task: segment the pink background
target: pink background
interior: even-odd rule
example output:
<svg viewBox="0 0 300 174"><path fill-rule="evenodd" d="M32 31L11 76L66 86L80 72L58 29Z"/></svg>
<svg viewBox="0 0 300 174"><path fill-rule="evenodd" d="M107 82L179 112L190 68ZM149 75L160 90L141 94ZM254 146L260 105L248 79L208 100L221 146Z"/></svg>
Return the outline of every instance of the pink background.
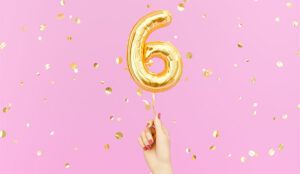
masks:
<svg viewBox="0 0 300 174"><path fill-rule="evenodd" d="M184 1L176 0L109 0L105 1L93 0L66 0L66 6L61 6L59 0L52 1L30 0L7 0L0 3L0 43L6 42L7 46L0 53L0 130L5 130L8 135L0 140L0 174L60 174L105 173L109 174L126 173L150 173L144 161L137 139L147 120L153 118L153 112L145 110L143 99L151 101L151 93L145 92L141 97L135 93L138 88L131 78L128 71L124 71L126 64L126 47L129 34L133 26L144 14L159 9L167 9L174 15L172 24L153 33L148 40L153 41L159 40L172 42L182 54L184 66L183 78L173 89L156 95L156 108L162 115L162 120L171 133L172 157L175 173L194 174L215 174L220 173L237 174L268 173L277 174L284 173L295 174L300 172L300 149L299 136L300 110L296 109L300 101L300 58L297 54L300 50L300 26L293 28L292 21L300 21L300 1L290 0L292 6L288 9L284 0L242 0L215 1L211 0L189 0L181 13L176 6ZM203 76L202 68L211 69L213 73L207 78ZM77 62L79 71L76 75L69 65ZM118 141L114 135L119 131L123 132L124 138ZM247 154L250 149L258 153L258 157L251 157ZM220 130L220 137L215 139L212 135L214 130ZM13 107L6 113L2 112L3 107L7 107L10 102ZM115 59L119 56L123 57L123 64L116 64ZM112 87L112 94L108 95L104 92L106 87ZM188 60L185 56L187 52L193 52L193 58ZM274 157L268 154L270 147L276 151ZM43 23L48 26L43 32L38 29ZM277 61L283 61L283 68L276 67ZM56 19L60 12L66 16L61 20ZM243 155L248 159L244 164L240 159ZM282 151L277 150L279 144L285 145ZM76 24L75 17L80 17L81 24ZM208 150L211 145L217 146L215 151ZM50 69L45 71L44 64L50 64ZM99 62L99 68L92 67L95 62ZM257 78L255 84L250 81L251 77ZM243 48L236 47L239 42L244 44ZM282 114L288 114L288 119L282 119ZM111 145L109 150L104 149L105 144ZM192 149L190 153L184 152L187 147ZM197 155L197 160L192 160L192 154ZM43 153L40 157L36 155L39 150ZM27 31L22 31L22 26L27 26ZM65 169L65 163L70 163L70 167ZM115 116L114 120L109 119L110 114ZM68 35L72 36L72 41L67 40ZM280 22L275 21L276 16L280 18ZM237 27L239 23L243 24L242 28ZM255 101L259 106L253 108ZM38 36L42 36L42 40L38 41ZM40 77L36 76L36 72L40 72ZM226 157L229 152L233 157ZM129 98L128 104L123 100ZM24 81L24 87L19 83ZM122 121L116 121L119 116ZM25 123L31 123L28 128ZM105 85L99 84L103 80ZM257 115L251 114L255 110ZM49 134L54 130L54 135ZM74 151L75 146L79 151Z"/></svg>

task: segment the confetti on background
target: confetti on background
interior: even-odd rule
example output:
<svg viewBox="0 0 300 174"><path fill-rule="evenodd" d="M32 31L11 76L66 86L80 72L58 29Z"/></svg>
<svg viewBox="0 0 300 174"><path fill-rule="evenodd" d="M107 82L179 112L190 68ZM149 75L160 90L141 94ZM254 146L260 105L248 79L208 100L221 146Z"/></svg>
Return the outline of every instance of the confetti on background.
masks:
<svg viewBox="0 0 300 174"><path fill-rule="evenodd" d="M287 1L278 0L216 1L183 0L177 1L146 0L120 1L73 1L69 0L43 1L24 1L10 0L2 3L0 7L0 97L0 151L1 173L9 174L24 173L36 174L69 173L151 173L144 162L143 153L137 141L137 137L145 126L146 120L153 118L151 93L141 90L132 80L126 68L126 46L129 34L136 21L149 12L158 9L168 9L173 15L173 21L170 26L160 29L151 34L147 41L170 41L181 53L184 66L182 79L172 90L162 93L156 94L156 110L162 113L162 118L171 135L173 164L175 173L241 173L245 174L260 173L295 173L299 172L300 98L299 88L300 58L299 20L300 2L295 0ZM149 61L146 65L156 68L156 61Z"/></svg>

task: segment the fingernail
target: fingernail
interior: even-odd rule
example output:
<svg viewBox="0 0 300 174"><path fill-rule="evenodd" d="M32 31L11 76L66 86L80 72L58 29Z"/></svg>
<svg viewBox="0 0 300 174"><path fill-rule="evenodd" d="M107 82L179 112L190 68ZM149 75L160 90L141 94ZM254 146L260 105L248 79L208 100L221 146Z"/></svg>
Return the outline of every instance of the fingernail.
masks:
<svg viewBox="0 0 300 174"><path fill-rule="evenodd" d="M161 113L158 113L158 117L160 120L161 114Z"/></svg>
<svg viewBox="0 0 300 174"><path fill-rule="evenodd" d="M151 139L147 142L149 142L149 144L153 144L153 141Z"/></svg>
<svg viewBox="0 0 300 174"><path fill-rule="evenodd" d="M149 145L146 146L148 150L149 149L152 147Z"/></svg>
<svg viewBox="0 0 300 174"><path fill-rule="evenodd" d="M143 150L146 151L147 149L147 147L144 147Z"/></svg>
<svg viewBox="0 0 300 174"><path fill-rule="evenodd" d="M147 123L146 126L147 127L151 124Z"/></svg>

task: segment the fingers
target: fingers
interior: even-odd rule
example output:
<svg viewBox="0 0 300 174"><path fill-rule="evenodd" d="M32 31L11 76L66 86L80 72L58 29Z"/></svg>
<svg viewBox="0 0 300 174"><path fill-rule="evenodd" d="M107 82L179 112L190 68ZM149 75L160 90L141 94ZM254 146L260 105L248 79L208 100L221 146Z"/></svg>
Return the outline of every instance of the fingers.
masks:
<svg viewBox="0 0 300 174"><path fill-rule="evenodd" d="M150 128L146 128L145 133L147 140L150 146L152 145L154 141Z"/></svg>
<svg viewBox="0 0 300 174"><path fill-rule="evenodd" d="M147 128L154 127L154 120L147 120L146 128L147 126Z"/></svg>
<svg viewBox="0 0 300 174"><path fill-rule="evenodd" d="M161 127L163 127L162 123L160 119L161 114L159 112L156 116L155 114L154 124L156 129L157 134L163 133L163 128Z"/></svg>
<svg viewBox="0 0 300 174"><path fill-rule="evenodd" d="M138 141L140 145L143 149L144 151L147 150L147 149L144 143L143 142L142 137L140 135L138 138Z"/></svg>
<svg viewBox="0 0 300 174"><path fill-rule="evenodd" d="M151 145L150 145L146 135L146 131L142 131L141 137L143 142L145 146L148 150L151 148Z"/></svg>

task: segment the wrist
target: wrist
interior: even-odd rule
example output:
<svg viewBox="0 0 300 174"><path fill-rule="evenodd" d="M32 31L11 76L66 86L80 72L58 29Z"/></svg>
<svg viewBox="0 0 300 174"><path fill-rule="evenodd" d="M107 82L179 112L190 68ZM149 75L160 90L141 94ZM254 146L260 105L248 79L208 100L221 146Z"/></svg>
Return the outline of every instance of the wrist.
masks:
<svg viewBox="0 0 300 174"><path fill-rule="evenodd" d="M156 167L152 172L152 174L173 174L173 171L171 163L166 163L168 164L162 164Z"/></svg>

